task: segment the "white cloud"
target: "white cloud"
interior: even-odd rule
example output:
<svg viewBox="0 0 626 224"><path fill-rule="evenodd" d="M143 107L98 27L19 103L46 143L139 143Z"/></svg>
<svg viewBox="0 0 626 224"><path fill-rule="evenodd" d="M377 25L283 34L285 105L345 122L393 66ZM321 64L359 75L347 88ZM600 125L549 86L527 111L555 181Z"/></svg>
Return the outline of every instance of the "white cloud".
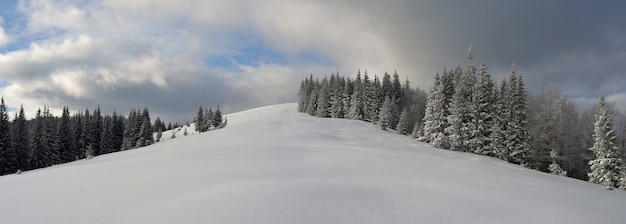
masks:
<svg viewBox="0 0 626 224"><path fill-rule="evenodd" d="M120 100L127 104L152 102L158 104L151 95L166 92L174 97L187 97L186 92L199 94L188 100L194 105L212 102L196 102L228 97L232 109L242 109L250 106L295 100L299 81L310 74L321 77L335 71L353 77L357 69L366 70L372 75L397 70L401 76L408 76L413 86L428 87L432 82L433 74L451 66L464 63L465 50L478 36L492 42L500 36L482 32L484 18L475 16L464 18L469 11L451 11L444 13L437 10L443 3L417 3L413 1L356 1L350 0L326 1L182 0L115 0L93 1L71 0L21 0L18 9L26 20L19 38L31 41L22 44L25 48L0 54L0 81L8 80L11 84L0 92L11 97L7 102L16 105L26 102L38 105L69 102L84 107L85 100L106 101L130 90L145 91ZM532 71L521 69L530 84L545 81L532 75L536 72L564 74L582 67L587 70L618 63L625 56L613 56L555 58L533 65L518 63L519 68L532 67ZM492 71L509 71L511 60L502 66L486 61ZM213 65L214 58L235 60L234 65ZM11 41L0 26L0 47ZM476 47L478 57L494 50ZM520 36L521 44L513 49L530 47L523 44L527 37ZM217 91L220 96L199 96ZM256 52L266 48L272 53ZM520 33L502 33L508 37ZM606 63L607 58L616 59ZM513 56L518 52L507 52ZM250 58L238 59L242 55ZM611 41L619 46L619 41Z"/></svg>

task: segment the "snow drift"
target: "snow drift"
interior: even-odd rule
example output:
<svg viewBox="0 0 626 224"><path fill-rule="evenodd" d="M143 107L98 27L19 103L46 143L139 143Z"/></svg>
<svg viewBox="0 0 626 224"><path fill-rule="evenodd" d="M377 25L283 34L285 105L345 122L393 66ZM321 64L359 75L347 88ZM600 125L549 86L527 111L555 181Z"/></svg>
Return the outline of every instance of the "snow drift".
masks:
<svg viewBox="0 0 626 224"><path fill-rule="evenodd" d="M189 136L178 133L176 139L169 139L170 133L163 133L164 141L147 147L27 172L0 177L0 213L4 223L277 223L623 223L626 219L626 191L606 191L602 186L568 178L533 171L492 158L437 149L408 137L382 131L378 127L362 121L317 118L296 112L296 104L280 104L227 115L229 124L227 128L199 134L192 132L193 126L188 128Z"/></svg>

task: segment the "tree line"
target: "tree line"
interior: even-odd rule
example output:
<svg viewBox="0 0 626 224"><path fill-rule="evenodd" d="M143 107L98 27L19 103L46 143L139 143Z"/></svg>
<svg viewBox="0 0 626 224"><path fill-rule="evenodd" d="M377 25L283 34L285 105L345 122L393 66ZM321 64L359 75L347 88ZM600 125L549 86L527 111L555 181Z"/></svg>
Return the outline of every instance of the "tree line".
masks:
<svg viewBox="0 0 626 224"><path fill-rule="evenodd" d="M435 81L428 94L420 89L411 89L408 80L401 86L397 73L392 76L385 74L381 83L377 76L371 81L366 72L363 79L359 70L354 80L333 74L328 78L314 80L312 75L301 82L299 93L299 111L320 117L344 118L368 121L377 124L383 129L393 129L398 133L412 136L440 148L489 156L533 169L558 175L568 176L612 187L626 187L623 161L626 144L626 116L617 113L603 98L598 105L581 113L575 104L562 95L556 86L551 85L541 94L534 96L528 94L523 78L513 65L508 77L498 83L491 77L486 64L481 64L477 70L473 63L473 56L470 48L465 68L444 69L443 74L435 74ZM611 119L604 129L598 128L598 115L602 110ZM612 114L618 114L620 126L613 122ZM600 137L611 135L609 141ZM597 147L599 141L607 142ZM606 130L604 135L597 130Z"/></svg>
<svg viewBox="0 0 626 224"><path fill-rule="evenodd" d="M401 84L397 72L393 76L385 73L382 78L382 82L376 75L372 81L367 72L362 76L360 70L354 79L342 77L338 73L322 80L314 79L312 75L301 82L299 94L299 111L320 117L344 118L367 121L378 124L384 129L393 129L402 134L411 134L415 126L420 126L423 115L427 94L418 88L412 89L408 80Z"/></svg>
<svg viewBox="0 0 626 224"><path fill-rule="evenodd" d="M88 109L70 115L69 108L64 106L61 117L57 117L50 113L49 108L39 109L33 119L27 120L23 106L11 121L10 119L8 109L3 98L0 103L0 175L36 169L119 151L137 148L153 144L155 140L153 136L154 130L165 130L166 126L159 119L152 125L148 108L141 110L132 109L127 118L115 112L111 115L102 115L99 107L92 112ZM174 128L170 123L167 128Z"/></svg>

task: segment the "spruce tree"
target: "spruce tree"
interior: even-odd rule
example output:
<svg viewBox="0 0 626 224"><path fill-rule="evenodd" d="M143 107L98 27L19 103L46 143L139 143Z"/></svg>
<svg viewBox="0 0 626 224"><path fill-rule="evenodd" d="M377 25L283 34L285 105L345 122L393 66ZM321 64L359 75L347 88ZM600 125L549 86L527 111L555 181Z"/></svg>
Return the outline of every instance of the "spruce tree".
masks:
<svg viewBox="0 0 626 224"><path fill-rule="evenodd" d="M378 124L381 128L383 130L387 130L390 124L390 118L393 108L393 104L392 100L388 97L386 97L384 103L383 102L383 107L380 112L378 120Z"/></svg>
<svg viewBox="0 0 626 224"><path fill-rule="evenodd" d="M560 157L557 152L556 149L552 149L550 153L551 163L548 168L551 174L562 176L566 176L567 175L567 171L564 171L559 164L558 161Z"/></svg>
<svg viewBox="0 0 626 224"><path fill-rule="evenodd" d="M409 124L409 118L408 111L406 108L402 110L398 124L396 128L396 131L398 134L407 135L410 133Z"/></svg>
<svg viewBox="0 0 626 224"><path fill-rule="evenodd" d="M126 150L135 148L136 146L137 139L137 135L139 131L137 121L137 117L139 116L136 110L132 109L129 113L129 114L124 131L123 138L122 150Z"/></svg>
<svg viewBox="0 0 626 224"><path fill-rule="evenodd" d="M73 115L71 119L71 123L72 135L73 139L72 140L72 153L70 153L74 155L73 161L78 159L83 158L84 154L83 153L86 147L85 146L86 141L85 140L85 135L83 134L84 128L84 116L82 112L78 112Z"/></svg>
<svg viewBox="0 0 626 224"><path fill-rule="evenodd" d="M143 112L140 115L140 119L141 125L138 132L137 137L136 147L142 147L150 145L154 143L154 139L151 121L148 109L144 108Z"/></svg>
<svg viewBox="0 0 626 224"><path fill-rule="evenodd" d="M588 163L591 167L591 171L588 175L590 182L600 184L610 189L619 187L624 189L624 165L619 153L619 149L616 145L616 136L613 124L613 119L610 107L604 96L601 96L598 106L597 112L595 116L594 131L594 146L590 149L596 157Z"/></svg>
<svg viewBox="0 0 626 224"><path fill-rule="evenodd" d="M321 85L318 96L317 104L317 108L315 114L315 116L320 117L330 117L330 98L331 98L330 94L331 90L330 85L327 79L328 78L324 78L321 83Z"/></svg>
<svg viewBox="0 0 626 224"><path fill-rule="evenodd" d="M103 127L103 116L102 118L100 107L98 106L94 111L90 120L91 121L90 134L90 139L91 143L90 144L92 147L94 151L94 155L100 155L101 146L100 145L102 137Z"/></svg>
<svg viewBox="0 0 626 224"><path fill-rule="evenodd" d="M31 157L30 140L30 135L27 122L25 115L23 106L20 107L19 115L16 116L13 125L13 143L14 149L17 154L17 168L23 171L31 169L29 161Z"/></svg>
<svg viewBox="0 0 626 224"><path fill-rule="evenodd" d="M17 154L13 146L12 138L11 134L9 117L8 113L8 109L4 102L3 97L0 101L0 175L17 172Z"/></svg>
<svg viewBox="0 0 626 224"><path fill-rule="evenodd" d="M205 132L206 130L206 124L204 111L202 107L200 106L197 114L194 120L195 120L195 131L199 133Z"/></svg>
<svg viewBox="0 0 626 224"><path fill-rule="evenodd" d="M113 129L114 125L112 116L105 116L103 120L103 128L102 126L103 131L101 135L101 139L100 146L101 147L100 152L101 154L105 154L109 153L114 152L115 148L114 143Z"/></svg>
<svg viewBox="0 0 626 224"><path fill-rule="evenodd" d="M49 145L50 153L50 165L53 165L62 163L61 159L60 146L59 141L60 143L60 137L58 131L57 119L50 111L46 106L44 113L45 125L47 144Z"/></svg>
<svg viewBox="0 0 626 224"><path fill-rule="evenodd" d="M316 113L318 105L319 93L320 93L321 85L317 79L312 84L311 94L309 96L309 101L307 104L306 113L312 116L314 116Z"/></svg>
<svg viewBox="0 0 626 224"><path fill-rule="evenodd" d="M46 167L52 165L50 159L50 152L49 143L47 138L46 127L45 119L42 113L41 109L39 109L34 120L33 121L34 125L30 145L31 150L30 167L34 169Z"/></svg>
<svg viewBox="0 0 626 224"><path fill-rule="evenodd" d="M493 125L493 121L495 112L494 106L496 103L493 96L494 86L493 81L487 70L487 66L483 63L481 65L477 80L473 86L471 102L473 111L470 112L471 121L468 126L469 135L468 146L475 153L485 155L494 156L494 152L490 150L491 148L491 129Z"/></svg>
<svg viewBox="0 0 626 224"><path fill-rule="evenodd" d="M515 66L513 65L512 71L509 80L511 94L510 107L511 116L508 127L508 128L512 129L507 133L511 134L507 138L507 150L509 150L509 161L525 166L528 166L528 153L530 149L530 138L528 124L528 116L529 110L527 100L527 95L522 76L517 75Z"/></svg>
<svg viewBox="0 0 626 224"><path fill-rule="evenodd" d="M214 111L213 119L212 123L215 128L221 128L222 126L222 114L219 106L217 106L217 108L215 112Z"/></svg>
<svg viewBox="0 0 626 224"><path fill-rule="evenodd" d="M60 123L58 128L59 138L59 147L61 159L63 163L74 161L76 157L73 143L73 134L71 128L71 120L68 107L64 107L62 113Z"/></svg>

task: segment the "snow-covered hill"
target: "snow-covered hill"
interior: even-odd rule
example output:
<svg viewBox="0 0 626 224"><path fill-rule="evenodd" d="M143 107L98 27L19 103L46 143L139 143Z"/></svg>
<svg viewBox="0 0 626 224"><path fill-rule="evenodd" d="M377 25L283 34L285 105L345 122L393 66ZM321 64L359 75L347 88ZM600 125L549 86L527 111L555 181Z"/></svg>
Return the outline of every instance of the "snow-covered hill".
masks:
<svg viewBox="0 0 626 224"><path fill-rule="evenodd" d="M0 217L1 223L291 223L626 223L626 191L609 191L598 185L529 170L491 158L437 149L407 137L382 131L370 124L360 121L316 118L296 112L296 104L280 104L228 115L229 127L219 130L170 139L151 146L23 173L0 177Z"/></svg>

